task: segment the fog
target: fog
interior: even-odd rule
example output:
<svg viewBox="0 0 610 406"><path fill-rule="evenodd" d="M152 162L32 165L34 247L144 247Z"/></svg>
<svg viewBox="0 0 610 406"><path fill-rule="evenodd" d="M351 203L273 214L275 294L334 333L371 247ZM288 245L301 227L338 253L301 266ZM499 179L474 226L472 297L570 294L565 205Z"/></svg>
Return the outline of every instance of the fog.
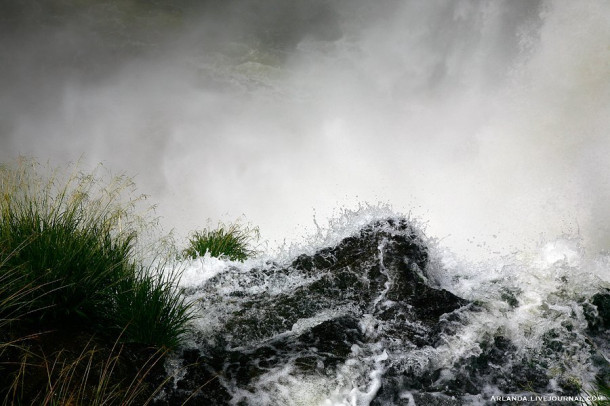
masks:
<svg viewBox="0 0 610 406"><path fill-rule="evenodd" d="M260 226L261 236L273 245L297 240L341 211L365 204L387 204L426 223L426 232L459 253L506 252L566 233L581 236L589 253L607 249L610 241L610 133L610 3L603 1L431 1L275 0L143 2L136 1L30 1L8 1L2 6L0 52L0 161L26 155L56 164L79 160L89 168L100 162L113 171L133 176L140 192L150 195L165 228L180 237L211 222L240 220Z"/></svg>

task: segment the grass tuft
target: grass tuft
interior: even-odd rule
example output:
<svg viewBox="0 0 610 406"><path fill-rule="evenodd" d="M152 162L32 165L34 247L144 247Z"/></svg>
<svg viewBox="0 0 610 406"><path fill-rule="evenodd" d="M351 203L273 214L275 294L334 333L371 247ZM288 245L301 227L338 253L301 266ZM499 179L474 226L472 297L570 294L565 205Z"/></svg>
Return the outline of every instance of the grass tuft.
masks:
<svg viewBox="0 0 610 406"><path fill-rule="evenodd" d="M182 337L188 330L189 322L194 318L192 304L186 303L176 286L179 275L171 273L162 273L163 269L142 268L137 274L123 280L120 288L123 293L116 298L116 310L113 315L115 328L125 327L126 340L137 343L153 343L169 348L176 348L180 343Z"/></svg>
<svg viewBox="0 0 610 406"><path fill-rule="evenodd" d="M127 326L124 336L125 340L172 348L178 344L192 315L175 286L179 275L175 272L165 276L160 272L154 272L151 266L142 265L136 254L138 233L145 224L144 218L136 212L137 203L145 196L132 197L135 189L132 181L124 176L106 178L100 175L100 168L92 173L83 173L74 168L67 175L58 170L47 170L32 160L22 159L13 166L0 166L0 283L0 319L5 323L18 313L27 314L30 322L52 327L62 324L89 327L95 331L119 333ZM143 334L141 330L150 330L150 334Z"/></svg>
<svg viewBox="0 0 610 406"><path fill-rule="evenodd" d="M126 405L147 404L166 382L158 382L163 359L170 350L179 346L194 314L177 287L179 273L165 271L170 267L145 265L141 251L142 245L138 235L152 224L136 211L143 196L134 196L135 187L129 178L103 176L100 167L92 173L83 173L74 166L68 171L50 170L29 159L20 159L12 165L0 165L0 404L81 405ZM153 258L163 257L158 251Z"/></svg>
<svg viewBox="0 0 610 406"><path fill-rule="evenodd" d="M193 232L189 240L188 247L183 252L184 256L194 259L207 253L213 257L224 258L235 261L243 261L257 254L255 249L250 248L251 243L258 240L259 236L259 230L255 227L242 226L235 224L226 226L221 224L215 230L206 229L199 231Z"/></svg>
<svg viewBox="0 0 610 406"><path fill-rule="evenodd" d="M151 388L150 381L159 380L159 368L166 353L180 345L194 315L177 286L180 272L166 270L169 266L144 264L139 234L152 224L136 211L143 196L134 195L135 187L129 177L104 177L100 167L92 173L83 173L73 166L68 171L50 170L29 159L20 159L12 165L0 165L0 404L80 405L147 404L165 382L156 382L157 389ZM131 346L127 356L123 354L124 345ZM163 258L162 253L152 252L154 258Z"/></svg>
<svg viewBox="0 0 610 406"><path fill-rule="evenodd" d="M79 319L94 323L101 309L109 307L119 281L134 271L134 264L131 259L136 235L135 229L119 227L122 218L128 218L131 201L124 207L120 202L122 192L133 184L125 177L114 178L109 185L100 185L100 178L94 174L72 173L63 183L60 179L61 174L55 171L49 176L43 175L39 164L22 159L15 167L0 166L0 243L3 255L1 273L5 273L7 269L20 269L19 281L12 286L13 294L28 285L37 285L36 295L30 295L27 299L31 309L40 309L39 316L42 321L55 322L72 319Z"/></svg>

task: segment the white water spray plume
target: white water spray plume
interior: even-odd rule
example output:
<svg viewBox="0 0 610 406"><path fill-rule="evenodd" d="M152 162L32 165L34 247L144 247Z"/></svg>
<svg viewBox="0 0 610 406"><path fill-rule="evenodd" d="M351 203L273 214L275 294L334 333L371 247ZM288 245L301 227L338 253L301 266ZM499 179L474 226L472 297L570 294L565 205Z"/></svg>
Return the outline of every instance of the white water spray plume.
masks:
<svg viewBox="0 0 610 406"><path fill-rule="evenodd" d="M165 225L182 235L205 224L206 219L229 221L241 216L260 227L262 237L271 241L292 240L312 226L312 214L322 223L341 207L353 208L364 202L383 203L427 221L427 232L461 254L506 252L566 233L581 236L589 253L607 249L610 242L610 3L602 0L506 1L312 0L193 1L69 1L6 0L0 6L0 162L24 155L60 163L82 159L88 166L101 162L118 172L134 175L140 191L150 194Z"/></svg>

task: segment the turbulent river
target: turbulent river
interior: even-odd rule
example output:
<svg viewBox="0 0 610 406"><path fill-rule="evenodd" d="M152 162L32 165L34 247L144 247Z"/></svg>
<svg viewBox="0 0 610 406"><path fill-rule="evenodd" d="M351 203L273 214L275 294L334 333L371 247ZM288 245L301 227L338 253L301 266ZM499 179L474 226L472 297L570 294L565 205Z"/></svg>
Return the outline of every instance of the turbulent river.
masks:
<svg viewBox="0 0 610 406"><path fill-rule="evenodd" d="M170 372L179 374L175 384L162 399L174 405L196 392L195 400L201 404L275 405L482 405L503 402L510 404L557 402L568 405L596 400L596 379L607 380L610 374L608 262L608 255L587 260L578 239L563 238L543 244L531 250L476 263L462 261L442 247L440 242L425 236L416 222L382 207L367 207L335 219L329 229L319 232L304 246L285 248L280 254L239 263L224 261L207 256L186 263L182 284L189 299L196 300L201 309L196 331L183 353L167 365Z"/></svg>
<svg viewBox="0 0 610 406"><path fill-rule="evenodd" d="M186 296L197 303L196 331L166 368L178 374L157 401L176 405L190 397L203 405L419 405L555 403L578 404L609 380L608 326L610 270L610 3L602 0L421 1L413 0L258 0L92 1L26 0L0 3L0 161L22 154L61 163L78 160L86 166L101 162L112 170L134 176L139 188L154 200L163 226L174 230L178 240L209 223L242 219L261 228L261 255L240 263L205 257L179 264Z"/></svg>

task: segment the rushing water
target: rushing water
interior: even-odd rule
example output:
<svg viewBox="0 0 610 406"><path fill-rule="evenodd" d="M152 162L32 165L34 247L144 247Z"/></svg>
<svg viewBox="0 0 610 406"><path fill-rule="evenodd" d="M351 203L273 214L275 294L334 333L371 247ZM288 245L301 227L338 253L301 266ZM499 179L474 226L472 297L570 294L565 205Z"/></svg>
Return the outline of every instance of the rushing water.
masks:
<svg viewBox="0 0 610 406"><path fill-rule="evenodd" d="M466 300L441 312L439 327L428 329L424 316L400 318L400 310L388 317L386 312L403 302L411 310L417 305L392 274L397 256L382 239L372 243L376 249L356 261L342 250L324 251L324 247L334 247L346 238L356 236L367 225L398 216L385 207L369 207L337 217L329 229L321 230L304 246L286 248L277 256L254 259L242 264L223 261L207 256L187 263L183 283L189 298L198 302L202 309L196 333L190 346L208 348L223 347L226 352L218 378L230 394L229 404L291 405L448 404L492 404L503 397L560 399L569 400L593 391L596 374L607 378L610 371L610 348L606 332L599 334L590 329L587 313L591 311L591 298L610 284L607 255L587 260L577 239L567 237L543 244L528 252L521 252L476 263L460 260L436 241L416 231L418 242L428 247L428 263L417 265L424 274L426 286L446 290ZM319 272L300 266L300 258L323 251L348 268L322 261L317 267ZM368 292L378 279L365 270L369 261L377 262L386 279L372 295ZM331 273L340 279L352 270L357 277L351 284L339 282L331 289L319 291ZM425 297L424 309L433 308L440 299L420 287L415 296ZM332 325L340 339L332 333L312 332L326 323ZM351 333L346 318L356 320L358 333ZM406 233L389 227L390 235ZM308 334L320 335L316 340L308 339ZM241 376L239 370L246 370L249 378ZM309 363L317 368L302 368ZM417 231L417 221L411 220Z"/></svg>
<svg viewBox="0 0 610 406"><path fill-rule="evenodd" d="M329 320L354 315L366 343L351 349L330 375L295 373L293 362L280 363L245 386L224 381L233 401L246 398L253 404L370 404L380 392L383 376L423 365L439 372L436 382L458 382L468 360L485 352L483 342L503 337L488 348L511 347L510 356L487 364L489 383L482 372L464 400L476 405L504 393L497 378L526 357L546 366L548 393L556 393L571 380L589 386L600 367L591 358L609 357L607 340L588 336L585 313L591 296L610 285L610 215L610 3L601 0L421 1L398 0L230 1L86 2L28 1L2 4L0 51L0 160L24 154L57 161L81 159L85 164L101 161L114 170L136 175L136 183L157 202L164 224L181 236L204 225L206 219L230 221L239 216L260 227L267 253L242 265L206 257L185 265L184 288L203 303L199 341L220 331L230 312L239 312L247 298L263 293L276 297L310 285L320 277L293 269L292 274L270 272L270 264L289 265L300 255L335 246L374 220L397 216L395 211L413 213L430 253L426 271L429 283L481 307L461 312L457 330L437 345L406 352L407 345L379 333L380 320L348 303L330 304L275 334L298 335ZM424 404L413 385L399 395L405 404ZM383 288L372 307L386 303Z"/></svg>

